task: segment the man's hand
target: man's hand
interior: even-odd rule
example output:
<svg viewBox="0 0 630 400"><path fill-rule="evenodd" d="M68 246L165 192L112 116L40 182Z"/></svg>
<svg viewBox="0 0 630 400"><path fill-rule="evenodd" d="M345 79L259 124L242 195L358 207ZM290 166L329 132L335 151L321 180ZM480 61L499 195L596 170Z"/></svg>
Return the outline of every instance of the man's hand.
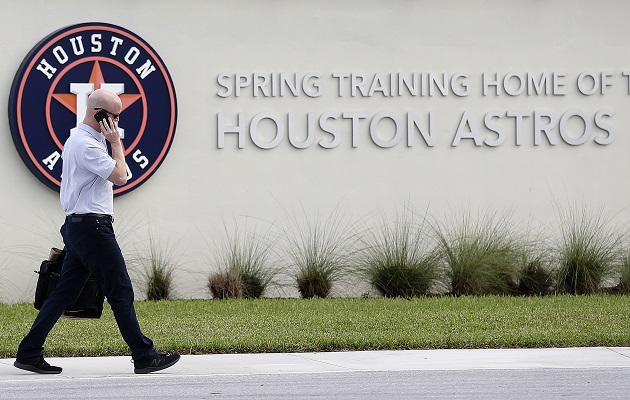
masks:
<svg viewBox="0 0 630 400"><path fill-rule="evenodd" d="M111 118L107 118L107 120L103 120L99 122L101 128L101 132L110 143L114 144L119 143L121 139L120 134L118 130L118 126L115 124Z"/></svg>
<svg viewBox="0 0 630 400"><path fill-rule="evenodd" d="M104 120L99 122L102 133L111 144L112 153L112 157L116 162L115 168L108 178L109 181L119 186L126 184L127 180L126 162L125 160L123 147L121 141L120 134L118 130L118 126L113 122L111 118Z"/></svg>

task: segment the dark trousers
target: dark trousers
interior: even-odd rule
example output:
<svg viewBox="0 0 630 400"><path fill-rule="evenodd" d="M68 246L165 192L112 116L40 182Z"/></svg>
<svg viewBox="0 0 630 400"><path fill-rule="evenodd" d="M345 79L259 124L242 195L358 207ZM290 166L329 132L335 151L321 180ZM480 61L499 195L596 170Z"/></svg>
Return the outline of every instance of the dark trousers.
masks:
<svg viewBox="0 0 630 400"><path fill-rule="evenodd" d="M133 305L134 297L133 290L122 253L116 240L111 222L103 218L83 216L68 216L61 230L65 245L66 254L57 287L43 305L30 330L18 347L17 358L28 358L42 355L45 338L66 309L76 301L91 273L96 276L110 305L123 338L131 350L133 360L144 361L155 358L157 354L151 340L142 334Z"/></svg>

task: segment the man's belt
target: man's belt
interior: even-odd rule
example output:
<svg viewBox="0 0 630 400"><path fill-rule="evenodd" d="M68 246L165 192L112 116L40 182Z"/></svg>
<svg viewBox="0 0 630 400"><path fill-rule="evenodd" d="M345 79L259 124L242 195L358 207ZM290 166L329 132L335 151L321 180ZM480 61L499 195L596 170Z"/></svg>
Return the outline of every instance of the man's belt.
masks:
<svg viewBox="0 0 630 400"><path fill-rule="evenodd" d="M73 213L75 214L70 214L69 217L86 217L90 218L103 219L109 222L109 223L113 223L114 219L113 216L107 214L91 213L87 213L81 214Z"/></svg>

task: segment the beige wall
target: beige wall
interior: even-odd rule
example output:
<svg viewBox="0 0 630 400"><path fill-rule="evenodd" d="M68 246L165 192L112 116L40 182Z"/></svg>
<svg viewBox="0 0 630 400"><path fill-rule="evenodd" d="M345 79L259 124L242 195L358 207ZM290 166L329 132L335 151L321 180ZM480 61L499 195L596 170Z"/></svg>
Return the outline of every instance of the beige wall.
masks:
<svg viewBox="0 0 630 400"><path fill-rule="evenodd" d="M204 283L225 225L247 221L248 227L282 221L287 211L302 209L327 215L337 206L343 215L356 219L393 210L407 204L440 216L469 205L473 208L515 209L517 217L541 226L554 218L553 202L568 203L579 202L617 214L618 221L626 223L629 192L627 186L630 116L627 112L630 85L623 71L630 71L628 48L630 3L623 1L284 1L130 1L88 2L61 0L53 2L43 1L3 2L0 71L0 91L8 99L12 80L23 58L40 39L67 25L93 21L111 23L129 29L149 43L163 59L174 80L179 110L177 130L169 155L154 176L136 190L116 199L117 228L128 233L121 241L126 245L147 239L148 223L162 241L179 244L176 253L186 253L185 263L177 278L178 292L182 297L208 297ZM63 217L56 194L37 180L23 164L14 148L6 118L0 137L0 185L5 189L0 204L0 264L2 301L30 301L35 281L34 267L52 245L60 245L55 232ZM229 90L217 80L222 73L233 82L237 74L261 81L281 73L287 76L314 74L306 89L313 91L315 82L321 91L316 97L300 91L297 96L253 96L253 87L245 87L239 96L220 96ZM286 125L289 112L293 114L298 141L305 139L308 113L314 113L314 143L302 150L291 145L287 137L265 151L248 136L253 117L272 116ZM460 75L447 94L386 96L391 73L409 77L414 73ZM539 83L542 76L560 76L548 93L497 94L493 88L484 96L483 78L513 74ZM428 146L417 132L413 146L406 146L407 115L414 115L425 125L431 112L433 146ZM243 113L243 148L238 149L236 133L226 133L223 149L218 147L219 115L225 115L225 126L235 126L238 112ZM387 143L394 135L393 119L386 117L370 131L369 121L378 114L400 117L402 141L390 148L377 147L369 134ZM605 88L589 96L580 92L577 83L581 73L604 75ZM366 95L351 96L349 77L340 94L339 77L347 73L366 77ZM263 148L273 142L276 125L263 118L256 132ZM460 136L471 130L478 135L480 147L470 138L453 145L464 114L471 122L461 127ZM593 131L584 144L572 146L585 128L575 114L583 114ZM504 142L489 147L499 137L483 124L486 114L497 115L487 124L505 130ZM558 121L548 131L555 145L550 145L542 130L549 119L543 115L555 115ZM516 115L522 115L521 144L516 146ZM353 148L352 117L364 112L367 118L358 120ZM322 148L334 138L322 129L337 130L339 144ZM506 91L517 92L518 77L509 78ZM587 93L593 81L586 75L581 89ZM560 135L560 119L567 112L567 120Z"/></svg>

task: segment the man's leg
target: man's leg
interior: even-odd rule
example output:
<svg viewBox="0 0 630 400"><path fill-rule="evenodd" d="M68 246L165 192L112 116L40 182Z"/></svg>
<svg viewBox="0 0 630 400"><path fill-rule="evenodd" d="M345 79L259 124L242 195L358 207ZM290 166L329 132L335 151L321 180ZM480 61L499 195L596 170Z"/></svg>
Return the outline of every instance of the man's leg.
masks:
<svg viewBox="0 0 630 400"><path fill-rule="evenodd" d="M40 373L57 373L62 372L60 368L49 366L43 359L42 355L44 343L50 331L66 309L76 301L89 277L89 271L82 266L71 252L66 251L66 256L64 260L58 284L52 294L47 298L33 324L29 332L20 343L17 353L17 359L14 365L19 368Z"/></svg>
<svg viewBox="0 0 630 400"><path fill-rule="evenodd" d="M63 234L66 243L90 272L96 276L107 300L111 307L123 338L131 350L134 361L145 361L155 359L158 355L151 340L142 333L137 318L134 307L134 296L132 286L121 251L115 237L111 223L103 219L84 217L75 217L69 216Z"/></svg>

